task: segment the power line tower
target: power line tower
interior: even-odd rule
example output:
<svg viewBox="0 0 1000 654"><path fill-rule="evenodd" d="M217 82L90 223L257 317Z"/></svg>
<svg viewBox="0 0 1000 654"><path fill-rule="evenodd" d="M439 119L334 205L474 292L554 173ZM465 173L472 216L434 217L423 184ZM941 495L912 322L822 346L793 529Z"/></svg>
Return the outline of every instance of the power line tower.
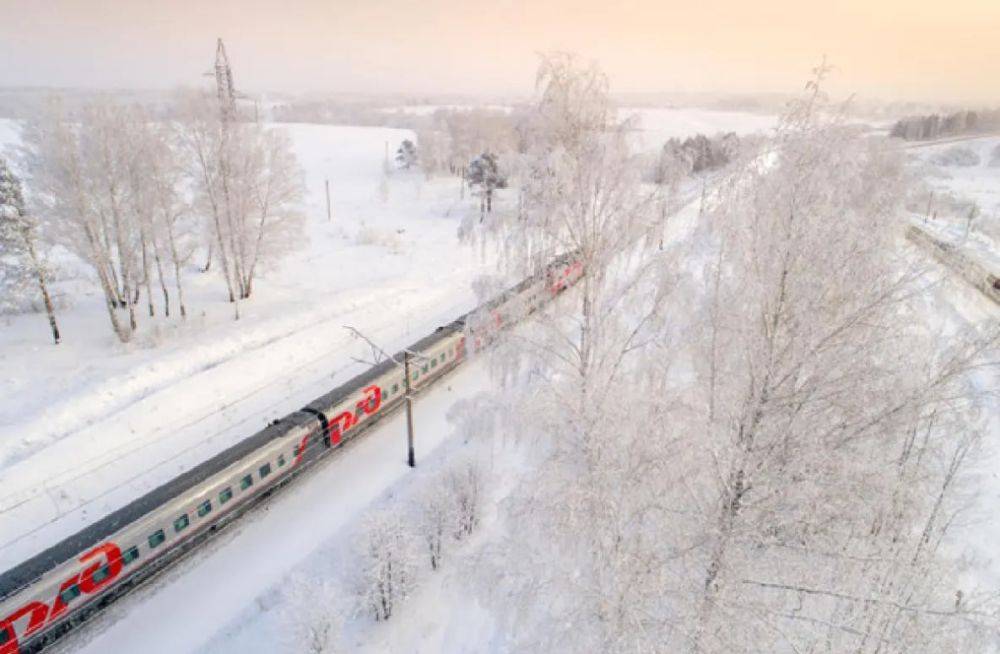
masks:
<svg viewBox="0 0 1000 654"><path fill-rule="evenodd" d="M236 94L234 86L232 72L222 39L220 37L217 42L216 60L214 69L217 87L217 92L220 110L220 117L225 124L236 120Z"/></svg>

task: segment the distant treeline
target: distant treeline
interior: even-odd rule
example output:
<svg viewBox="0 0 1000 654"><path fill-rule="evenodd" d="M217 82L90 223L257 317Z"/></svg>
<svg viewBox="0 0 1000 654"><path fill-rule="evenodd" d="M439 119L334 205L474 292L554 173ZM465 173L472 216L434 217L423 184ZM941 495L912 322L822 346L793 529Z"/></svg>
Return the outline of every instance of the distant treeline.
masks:
<svg viewBox="0 0 1000 654"><path fill-rule="evenodd" d="M889 135L907 140L931 140L944 137L996 130L1000 129L1000 109L983 111L961 111L945 115L935 114L912 116L901 119L894 124Z"/></svg>

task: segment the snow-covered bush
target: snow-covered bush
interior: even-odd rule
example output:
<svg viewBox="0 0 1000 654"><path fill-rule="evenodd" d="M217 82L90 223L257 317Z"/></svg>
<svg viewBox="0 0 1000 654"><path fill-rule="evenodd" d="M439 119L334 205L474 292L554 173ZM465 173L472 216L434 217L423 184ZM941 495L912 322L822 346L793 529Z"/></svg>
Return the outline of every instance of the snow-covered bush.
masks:
<svg viewBox="0 0 1000 654"><path fill-rule="evenodd" d="M416 497L414 510L417 516L416 529L426 549L426 553L432 570L438 570L442 563L449 535L453 526L455 511L455 504L446 480L440 476L434 476L426 482Z"/></svg>
<svg viewBox="0 0 1000 654"><path fill-rule="evenodd" d="M300 576L295 576L288 581L283 611L282 622L286 627L285 635L288 651L297 654L336 654L339 650L337 644L343 624L342 608L338 604L339 593L332 583L322 580L313 580Z"/></svg>
<svg viewBox="0 0 1000 654"><path fill-rule="evenodd" d="M355 237L355 243L358 245L367 245L385 247L391 252L398 253L402 250L403 242L399 234L395 231L364 224L362 224Z"/></svg>
<svg viewBox="0 0 1000 654"><path fill-rule="evenodd" d="M991 152L989 164L990 167L1000 167L1000 144L998 144Z"/></svg>
<svg viewBox="0 0 1000 654"><path fill-rule="evenodd" d="M971 167L980 165L981 160L978 154L973 150L967 147L959 146L953 146L945 150L936 154L932 158L932 162L938 165L944 166Z"/></svg>
<svg viewBox="0 0 1000 654"><path fill-rule="evenodd" d="M455 540L460 540L472 534L479 524L481 511L483 478L482 469L474 459L468 459L452 466L447 473L446 482L454 506L453 533Z"/></svg>
<svg viewBox="0 0 1000 654"><path fill-rule="evenodd" d="M369 514L364 520L357 546L360 559L358 597L361 611L370 612L377 622L390 619L397 606L411 594L416 584L419 557L414 536L400 514L390 509L382 509Z"/></svg>

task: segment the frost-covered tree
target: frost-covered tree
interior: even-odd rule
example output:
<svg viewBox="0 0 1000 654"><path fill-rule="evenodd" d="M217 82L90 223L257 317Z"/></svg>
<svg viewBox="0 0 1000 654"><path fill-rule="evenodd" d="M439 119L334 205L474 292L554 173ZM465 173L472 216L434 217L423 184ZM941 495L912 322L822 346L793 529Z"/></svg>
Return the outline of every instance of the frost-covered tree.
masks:
<svg viewBox="0 0 1000 654"><path fill-rule="evenodd" d="M627 126L618 122L608 95L607 79L595 66L585 67L568 55L544 58L538 76L539 98L530 119L530 147L526 155L521 216L500 216L488 233L500 243L505 268L523 273L537 271L564 252L581 265L582 278L558 305L539 314L535 326L501 352L504 365L521 357L521 369L504 368L505 375L525 387L508 398L503 428L535 443L539 460L507 504L504 518L511 536L498 547L498 577L486 581L502 615L512 620L508 633L518 635L511 647L525 651L615 651L643 641L634 640L662 619L662 613L641 598L663 592L635 573L649 564L642 548L621 540L622 528L649 513L638 495L627 492L643 479L643 462L637 451L622 447L620 428L636 405L623 362L648 335L643 325L651 324L665 294L656 291L636 300L631 291L648 279L653 267L639 256L648 243L646 237L658 224L653 193L642 188L640 160L628 149ZM624 320L638 315L638 326Z"/></svg>
<svg viewBox="0 0 1000 654"><path fill-rule="evenodd" d="M102 289L112 328L121 341L128 341L136 328L135 306L141 275L137 254L140 250L138 224L128 207L128 171L134 152L127 127L132 123L132 117L126 108L104 103L85 106L78 120L70 121L55 104L44 114L26 124L22 137L25 149L25 162L38 212L48 223L48 233L92 266ZM127 311L128 320L124 324L118 313L122 308Z"/></svg>
<svg viewBox="0 0 1000 654"><path fill-rule="evenodd" d="M453 465L447 474L447 485L453 507L453 534L456 540L460 540L472 534L477 527L481 519L483 486L482 471L478 464L473 460L466 460Z"/></svg>
<svg viewBox="0 0 1000 654"><path fill-rule="evenodd" d="M439 477L435 477L426 483L417 496L415 509L418 515L416 526L418 532L424 543L432 570L438 570L442 563L450 530L454 522L455 504L445 479Z"/></svg>
<svg viewBox="0 0 1000 654"><path fill-rule="evenodd" d="M417 141L419 148L419 157L421 169L428 178L434 174L450 170L451 156L451 146L449 134L444 129L417 129Z"/></svg>
<svg viewBox="0 0 1000 654"><path fill-rule="evenodd" d="M977 446L978 431L965 412L969 395L960 378L972 355L983 350L995 335L965 351L943 347L921 321L913 296L921 291L921 274L898 249L904 177L900 155L884 143L865 138L860 130L823 117L827 108L819 88L823 69L804 98L793 106L769 148L723 185L707 216L716 257L708 260L704 287L709 301L704 314L687 329L703 337L693 358L698 364L697 396L688 396L686 429L666 432L685 445L687 469L707 472L685 477L685 491L704 519L680 529L672 547L693 547L687 562L703 569L684 591L697 599L685 620L686 645L695 651L726 652L755 643L754 649L810 649L825 641L829 651L961 651L958 633L940 634L935 613L951 601L947 565L935 550L949 522L940 508L957 509L953 473Z"/></svg>
<svg viewBox="0 0 1000 654"><path fill-rule="evenodd" d="M289 651L298 654L335 654L339 651L338 642L343 623L342 607L338 605L339 591L332 583L322 580L311 580L301 576L295 576L288 580L283 611L282 623L286 628L285 634Z"/></svg>
<svg viewBox="0 0 1000 654"><path fill-rule="evenodd" d="M397 150L395 156L395 160L397 167L404 170L408 170L418 164L418 155L416 146L410 139L404 139Z"/></svg>
<svg viewBox="0 0 1000 654"><path fill-rule="evenodd" d="M53 339L55 344L60 343L60 335L51 298L47 286L45 266L37 250L37 222L27 214L20 179L13 173L5 159L0 158L0 245L4 249L0 261L0 309L9 304L14 305L31 289L36 287L43 301L48 318Z"/></svg>
<svg viewBox="0 0 1000 654"><path fill-rule="evenodd" d="M183 121L177 133L190 161L200 208L211 227L214 257L219 263L236 316L239 317L238 301L250 297L257 274L262 264L275 261L299 244L302 237L303 219L297 208L303 193L302 173L286 134L280 130L267 128L258 123L227 120L220 116L210 98L200 93L181 98Z"/></svg>
<svg viewBox="0 0 1000 654"><path fill-rule="evenodd" d="M168 262L173 276L177 306L181 317L186 319L187 311L184 296L182 268L192 255L197 242L195 236L198 232L192 209L185 193L186 181L185 162L175 136L168 126L145 123L144 128L145 145L141 161L147 184L149 211L149 230L157 272L163 295L165 315L170 316L170 302L163 265Z"/></svg>
<svg viewBox="0 0 1000 654"><path fill-rule="evenodd" d="M387 508L369 514L364 519L358 545L358 553L360 560L358 597L362 611L370 612L377 621L389 620L397 608L412 592L416 584L418 556L413 537L399 514Z"/></svg>

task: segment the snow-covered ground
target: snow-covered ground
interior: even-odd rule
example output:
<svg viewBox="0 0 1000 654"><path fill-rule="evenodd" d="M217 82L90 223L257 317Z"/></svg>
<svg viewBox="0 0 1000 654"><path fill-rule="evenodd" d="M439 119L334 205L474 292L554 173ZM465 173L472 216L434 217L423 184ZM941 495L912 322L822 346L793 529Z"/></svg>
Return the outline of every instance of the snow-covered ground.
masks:
<svg viewBox="0 0 1000 654"><path fill-rule="evenodd" d="M928 227L953 242L960 243L978 256L992 260L994 268L1000 268L1000 136L986 136L932 144L913 144L908 149L912 162L935 195L928 199L929 215ZM978 207L977 213L969 226L968 214L973 202ZM921 207L921 214L927 214L926 208Z"/></svg>

